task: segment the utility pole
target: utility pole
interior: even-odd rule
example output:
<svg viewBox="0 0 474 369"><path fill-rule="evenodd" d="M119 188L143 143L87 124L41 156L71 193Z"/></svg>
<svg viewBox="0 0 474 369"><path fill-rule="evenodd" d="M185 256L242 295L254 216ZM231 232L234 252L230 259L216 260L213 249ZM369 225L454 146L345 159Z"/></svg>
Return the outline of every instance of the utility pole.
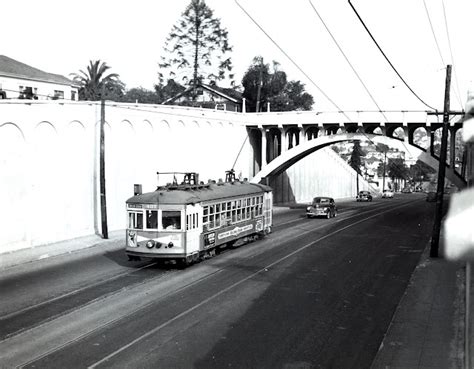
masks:
<svg viewBox="0 0 474 369"><path fill-rule="evenodd" d="M384 154L383 171L383 178L382 193L385 189L385 184L386 168L386 163L387 151L385 151Z"/></svg>
<svg viewBox="0 0 474 369"><path fill-rule="evenodd" d="M102 235L104 239L108 239L107 211L106 200L106 194L105 171L105 134L104 130L105 122L105 84L102 85L101 104L100 134L100 157L99 161L100 191L100 197L101 219L101 225Z"/></svg>
<svg viewBox="0 0 474 369"><path fill-rule="evenodd" d="M447 150L449 119L451 73L451 65L447 65L446 75L443 120L440 155L439 160L438 176L436 200L436 206L433 230L431 240L430 257L438 257L439 251L439 240L441 225L443 205L444 186L446 162Z"/></svg>

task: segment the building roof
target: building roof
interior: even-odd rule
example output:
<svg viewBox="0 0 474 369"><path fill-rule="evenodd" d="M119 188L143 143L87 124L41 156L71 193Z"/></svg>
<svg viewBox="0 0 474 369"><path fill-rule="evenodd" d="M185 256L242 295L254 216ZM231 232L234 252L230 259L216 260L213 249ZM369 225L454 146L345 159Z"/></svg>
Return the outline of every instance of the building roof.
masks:
<svg viewBox="0 0 474 369"><path fill-rule="evenodd" d="M227 100L237 104L242 104L242 93L234 89L230 88L225 88L219 87L215 85L212 86L200 83L196 86L206 90ZM187 95L193 90L193 86L187 87L187 89L163 102L163 104L167 104L173 102L182 96Z"/></svg>
<svg viewBox="0 0 474 369"><path fill-rule="evenodd" d="M45 72L39 69L30 66L3 55L0 55L0 76L15 78L25 79L71 86L76 85L73 81L61 75Z"/></svg>

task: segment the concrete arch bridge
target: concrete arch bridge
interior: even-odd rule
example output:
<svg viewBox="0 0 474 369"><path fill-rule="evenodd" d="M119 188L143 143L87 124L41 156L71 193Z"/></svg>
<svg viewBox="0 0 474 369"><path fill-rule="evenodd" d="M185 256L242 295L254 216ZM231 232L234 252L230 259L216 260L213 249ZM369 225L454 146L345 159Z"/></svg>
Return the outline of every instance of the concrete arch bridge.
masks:
<svg viewBox="0 0 474 369"><path fill-rule="evenodd" d="M439 162L439 149L442 125L437 116L424 111L392 111L383 113L375 112L317 113L311 112L299 112L248 114L246 124L253 155L253 161L251 169L253 173L253 182L261 182L283 172L295 163L310 154L322 148L338 142L357 140L384 144L391 147L400 142L418 159L436 169ZM466 187L466 181L463 175L463 150L455 143L460 142L462 123L452 119L449 126L448 151L446 166L446 177L459 189Z"/></svg>

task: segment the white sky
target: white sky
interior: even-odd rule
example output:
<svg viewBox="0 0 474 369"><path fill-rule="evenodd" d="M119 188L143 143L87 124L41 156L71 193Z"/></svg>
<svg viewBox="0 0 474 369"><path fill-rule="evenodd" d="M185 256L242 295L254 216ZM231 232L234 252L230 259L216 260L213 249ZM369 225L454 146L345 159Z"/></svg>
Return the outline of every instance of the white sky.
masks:
<svg viewBox="0 0 474 369"><path fill-rule="evenodd" d="M110 1L24 0L2 2L2 36L0 40L0 53L48 72L66 75L86 68L89 61L98 59L107 62L129 88L141 86L150 89L157 80L158 63L165 39L191 0L120 0ZM353 4L379 44L411 88L428 104L440 110L443 106L446 64L453 64L451 109L461 109L465 102L467 89L474 77L474 0L444 0L454 62L451 58L443 10L443 0L425 0L445 64L441 60L430 27L423 0L351 0ZM343 110L378 110L343 57L307 0L239 0L239 2L319 87ZM347 0L311 0L318 11L382 110L423 110L427 109L404 85L392 70L361 25ZM256 55L262 55L266 63L277 60L290 79L302 81L315 100L314 110L337 110L318 90L254 24L233 0L206 0L207 4L229 32L229 41L234 48L231 55L238 83Z"/></svg>

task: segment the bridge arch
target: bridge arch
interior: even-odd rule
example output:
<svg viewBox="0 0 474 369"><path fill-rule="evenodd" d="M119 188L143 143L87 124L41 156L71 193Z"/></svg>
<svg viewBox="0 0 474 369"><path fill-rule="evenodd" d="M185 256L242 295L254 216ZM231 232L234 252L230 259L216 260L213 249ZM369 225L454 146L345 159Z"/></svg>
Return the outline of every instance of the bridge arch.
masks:
<svg viewBox="0 0 474 369"><path fill-rule="evenodd" d="M266 178L271 176L278 175L303 158L316 151L327 146L340 142L357 140L362 141L371 141L377 143L382 143L388 146L393 146L393 141L398 139L385 136L372 134L368 134L356 132L357 133L344 133L335 135L321 136L305 142L289 150L284 152L279 156L275 158L254 176L251 181L253 183L259 183ZM412 149L415 153L417 158L425 163L435 169L438 167L438 160L428 153L416 146L410 145ZM446 177L457 187L461 189L465 187L466 183L460 176L455 173L454 168L446 167Z"/></svg>

